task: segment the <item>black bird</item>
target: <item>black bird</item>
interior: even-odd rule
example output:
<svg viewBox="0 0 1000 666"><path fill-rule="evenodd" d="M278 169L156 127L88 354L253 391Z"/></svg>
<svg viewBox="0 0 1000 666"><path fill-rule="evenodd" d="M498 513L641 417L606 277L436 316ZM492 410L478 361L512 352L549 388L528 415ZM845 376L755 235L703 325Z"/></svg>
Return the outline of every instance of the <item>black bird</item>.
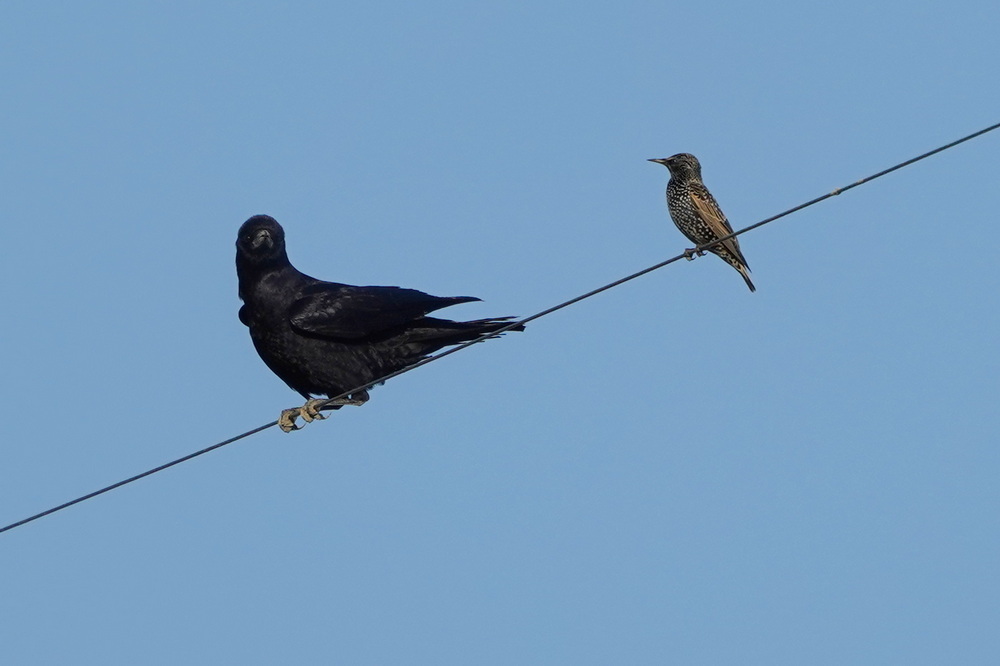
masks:
<svg viewBox="0 0 1000 666"><path fill-rule="evenodd" d="M679 230L691 241L699 246L731 234L733 230L726 217L712 195L702 181L701 166L696 157L688 153L680 153L667 158L653 159L648 160L663 165L669 169L671 177L666 189L666 195L669 213ZM749 276L749 267L740 249L737 238L733 237L708 249L739 271L752 293L756 290ZM689 249L687 259L693 258Z"/></svg>
<svg viewBox="0 0 1000 666"><path fill-rule="evenodd" d="M337 396L415 363L442 348L489 334L508 324L512 318L506 317L459 322L425 316L430 312L456 304L481 300L474 297L437 297L416 290L381 286L362 287L317 280L294 269L287 257L284 232L275 219L266 215L256 215L247 220L238 232L236 262L240 297L245 304L239 310L240 321L248 326L253 344L265 364L284 382L308 400L302 407L283 410L278 424L286 432L299 428L294 422L298 415L308 422L321 417L317 406L326 401L311 399L316 395ZM337 409L343 405L360 405L368 400L367 390L360 390L323 408ZM524 330L522 325L510 330Z"/></svg>

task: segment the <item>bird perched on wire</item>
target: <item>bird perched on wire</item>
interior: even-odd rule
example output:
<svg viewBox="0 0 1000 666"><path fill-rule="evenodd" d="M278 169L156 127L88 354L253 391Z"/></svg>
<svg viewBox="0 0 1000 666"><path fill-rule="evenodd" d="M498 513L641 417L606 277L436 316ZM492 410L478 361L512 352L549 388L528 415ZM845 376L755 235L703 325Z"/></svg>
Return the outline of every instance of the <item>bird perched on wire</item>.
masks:
<svg viewBox="0 0 1000 666"><path fill-rule="evenodd" d="M688 153L680 153L670 157L648 160L668 167L671 177L666 189L666 198L670 215L677 227L687 238L698 246L706 244L733 233L733 229L712 195L702 181L701 166L696 157ZM707 249L727 262L741 274L751 292L756 290L750 278L748 265L741 251L737 238L733 237ZM686 252L688 260L693 259L693 249Z"/></svg>
<svg viewBox="0 0 1000 666"><path fill-rule="evenodd" d="M308 400L302 407L283 410L278 425L286 432L297 429L296 418L300 416L307 422L321 417L319 409L336 409L347 404L359 406L368 400L368 390L359 390L335 401L312 398L318 395L339 396L422 360L442 348L488 335L510 324L510 316L461 322L425 316L441 308L481 299L473 297L437 297L416 290L381 286L354 286L318 280L298 271L287 258L284 229L268 215L256 215L247 220L238 231L236 262L240 297L245 304L239 310L239 320L248 327L252 341L263 362L284 382ZM524 330L521 325L509 330Z"/></svg>

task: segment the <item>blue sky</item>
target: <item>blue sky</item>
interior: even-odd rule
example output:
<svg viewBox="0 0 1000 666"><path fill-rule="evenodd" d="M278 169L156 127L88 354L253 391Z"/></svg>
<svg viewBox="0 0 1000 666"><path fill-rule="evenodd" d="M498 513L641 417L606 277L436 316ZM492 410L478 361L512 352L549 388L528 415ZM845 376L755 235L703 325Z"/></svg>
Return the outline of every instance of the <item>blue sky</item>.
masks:
<svg viewBox="0 0 1000 666"><path fill-rule="evenodd" d="M0 536L0 642L6 663L687 664L989 663L1000 653L1000 447L997 276L990 239L999 207L1000 132L976 140L742 237L758 293L714 256L672 266L375 389L370 402L288 436L275 429ZM272 420L300 399L263 366L236 318L235 231L253 213L271 213L285 226L292 262L318 278L484 298L447 312L455 318L527 315L678 253L688 245L669 221L662 195L668 172L645 159L692 151L734 227L748 224L1000 120L995 3L757 3L752 11L726 3L428 3L7 3L0 26L2 174L6 218L0 277L4 320L0 524L8 523Z"/></svg>

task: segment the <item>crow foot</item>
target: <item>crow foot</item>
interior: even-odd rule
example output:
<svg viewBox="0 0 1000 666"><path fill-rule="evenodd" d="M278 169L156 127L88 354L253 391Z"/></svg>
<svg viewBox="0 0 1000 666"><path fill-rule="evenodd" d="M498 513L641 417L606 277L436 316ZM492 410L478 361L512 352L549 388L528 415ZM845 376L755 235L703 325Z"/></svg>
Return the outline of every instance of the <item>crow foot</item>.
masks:
<svg viewBox="0 0 1000 666"><path fill-rule="evenodd" d="M338 409L342 406L361 406L366 402L368 397L366 392L359 394L354 394L350 396L333 400L325 399L310 399L303 406L283 410L278 420L279 427L286 433L303 428L295 422L299 416L307 423L317 420L324 420L328 416L321 414L321 410L327 410Z"/></svg>
<svg viewBox="0 0 1000 666"><path fill-rule="evenodd" d="M301 408L291 408L289 409L282 410L278 420L278 425L281 430L287 433L301 428L295 423L296 419L301 413Z"/></svg>

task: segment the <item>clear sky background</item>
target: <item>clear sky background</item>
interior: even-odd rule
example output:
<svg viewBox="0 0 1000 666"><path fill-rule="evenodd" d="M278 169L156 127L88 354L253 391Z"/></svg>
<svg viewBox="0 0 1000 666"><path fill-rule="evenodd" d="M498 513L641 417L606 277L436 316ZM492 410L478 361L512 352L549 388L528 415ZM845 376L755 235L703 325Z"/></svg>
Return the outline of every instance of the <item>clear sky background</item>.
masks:
<svg viewBox="0 0 1000 666"><path fill-rule="evenodd" d="M742 237L758 292L751 295L736 272L714 257L679 263L388 383L366 405L289 435L274 429L0 536L0 660L10 664L995 664L1000 657L1000 436L996 229L1000 140L998 131ZM3 190L0 523L6 524L270 421L302 400L263 366L238 320L234 252L236 229L250 214L271 213L286 227L291 261L317 278L484 298L446 312L456 318L527 315L671 256L689 245L669 220L663 197L668 170L644 160L687 150L702 159L705 180L738 228L1000 120L997 2L685 3L465 3L433 0L421 3L6 3L0 13L0 171Z"/></svg>

